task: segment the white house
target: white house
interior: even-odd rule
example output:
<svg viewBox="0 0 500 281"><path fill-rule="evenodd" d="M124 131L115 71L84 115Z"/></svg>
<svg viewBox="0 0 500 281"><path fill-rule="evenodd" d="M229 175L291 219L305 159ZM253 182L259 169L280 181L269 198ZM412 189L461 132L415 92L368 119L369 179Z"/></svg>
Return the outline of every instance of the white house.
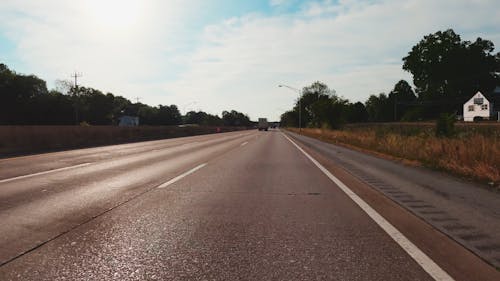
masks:
<svg viewBox="0 0 500 281"><path fill-rule="evenodd" d="M492 116L493 110L493 103L488 100L481 92L477 92L474 96L463 105L463 111L464 121L468 122L472 122L476 117L484 119L488 119Z"/></svg>

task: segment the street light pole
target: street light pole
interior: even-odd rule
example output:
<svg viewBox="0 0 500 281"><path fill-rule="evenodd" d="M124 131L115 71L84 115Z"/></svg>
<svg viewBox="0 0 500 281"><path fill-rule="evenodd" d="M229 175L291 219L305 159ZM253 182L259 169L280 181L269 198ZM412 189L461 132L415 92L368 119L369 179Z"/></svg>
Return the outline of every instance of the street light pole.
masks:
<svg viewBox="0 0 500 281"><path fill-rule="evenodd" d="M299 95L299 132L301 132L301 90L298 89L287 85L281 84L277 86L280 87L285 87L290 89L298 93Z"/></svg>

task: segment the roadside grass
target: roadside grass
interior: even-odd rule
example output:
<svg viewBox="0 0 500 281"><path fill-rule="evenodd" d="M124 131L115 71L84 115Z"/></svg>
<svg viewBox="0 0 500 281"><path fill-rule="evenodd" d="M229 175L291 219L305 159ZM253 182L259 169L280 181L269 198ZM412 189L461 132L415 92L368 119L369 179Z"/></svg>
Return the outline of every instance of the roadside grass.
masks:
<svg viewBox="0 0 500 281"><path fill-rule="evenodd" d="M423 124L385 123L383 124L367 124L347 126L342 130L310 129L312 128L302 129L302 134L329 142L372 153L382 157L401 160L409 164L420 165L440 170L498 187L500 183L500 126L479 126L463 125L456 126L456 136L449 138L435 137L434 126L430 124ZM298 128L288 128L288 130L298 133Z"/></svg>

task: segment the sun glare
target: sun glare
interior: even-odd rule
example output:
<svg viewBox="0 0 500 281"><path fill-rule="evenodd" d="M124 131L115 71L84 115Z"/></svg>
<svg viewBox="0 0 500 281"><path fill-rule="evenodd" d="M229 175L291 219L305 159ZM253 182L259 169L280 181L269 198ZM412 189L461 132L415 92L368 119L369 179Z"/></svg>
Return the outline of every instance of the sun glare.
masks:
<svg viewBox="0 0 500 281"><path fill-rule="evenodd" d="M133 25L138 21L141 11L141 0L91 0L87 2L89 10L95 22L106 27L115 28L129 27Z"/></svg>

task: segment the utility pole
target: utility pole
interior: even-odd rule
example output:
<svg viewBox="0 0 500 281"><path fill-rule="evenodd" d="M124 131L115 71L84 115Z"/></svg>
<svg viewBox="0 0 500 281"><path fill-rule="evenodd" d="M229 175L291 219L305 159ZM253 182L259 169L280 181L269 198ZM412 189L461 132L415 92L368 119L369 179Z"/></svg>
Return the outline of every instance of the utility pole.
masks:
<svg viewBox="0 0 500 281"><path fill-rule="evenodd" d="M75 124L78 125L79 123L78 109L79 105L78 94L78 80L76 80L80 77L82 77L82 74L75 71L71 76L73 79L74 77L74 89L73 94L75 110Z"/></svg>
<svg viewBox="0 0 500 281"><path fill-rule="evenodd" d="M141 98L140 97L136 97L134 98L136 101L136 103L139 103Z"/></svg>
<svg viewBox="0 0 500 281"><path fill-rule="evenodd" d="M75 89L76 89L78 84L77 83L77 79L80 77L82 77L82 74L81 73L77 73L76 71L70 76L75 79L74 80Z"/></svg>
<svg viewBox="0 0 500 281"><path fill-rule="evenodd" d="M302 126L301 119L301 112L302 108L301 103L301 93L299 90L299 103L298 101L299 107L299 132L301 132L301 124Z"/></svg>

